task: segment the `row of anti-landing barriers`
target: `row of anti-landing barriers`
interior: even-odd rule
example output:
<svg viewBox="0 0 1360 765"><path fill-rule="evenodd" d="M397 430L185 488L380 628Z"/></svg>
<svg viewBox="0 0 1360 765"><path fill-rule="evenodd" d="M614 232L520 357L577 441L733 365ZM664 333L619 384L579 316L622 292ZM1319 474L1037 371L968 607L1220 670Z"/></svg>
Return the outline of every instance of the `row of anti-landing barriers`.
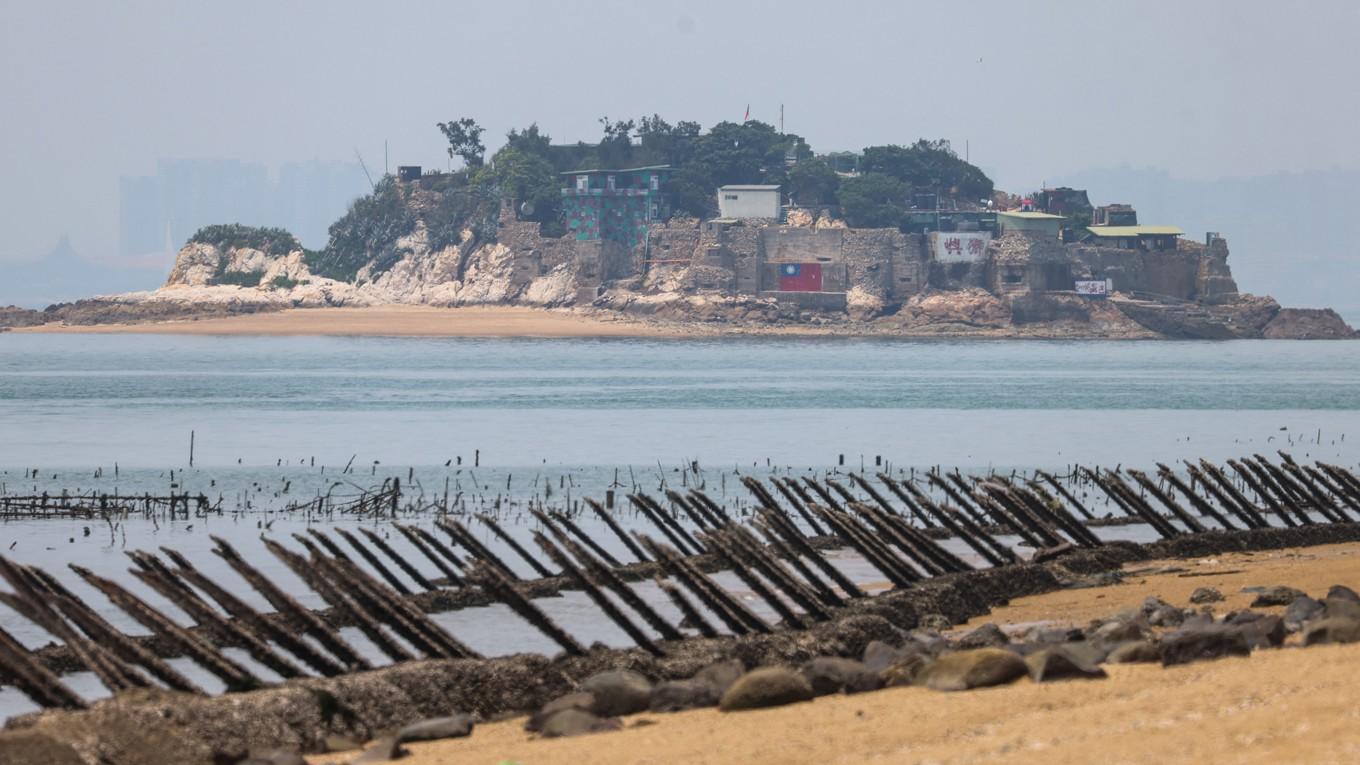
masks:
<svg viewBox="0 0 1360 765"><path fill-rule="evenodd" d="M1022 561L1003 535L1034 551L1031 561L1104 544L1091 528L1120 518L1097 518L1060 479L1040 470L1024 481L997 475L981 478L934 471L918 483L884 474L844 476L853 486L834 480L743 477L756 508L739 521L701 490L666 491L667 507L645 493L629 494L639 528L629 533L612 510L586 502L633 560L621 561L565 514L534 510L536 556L488 515L436 520L443 537L417 526L392 522L421 560L400 553L371 528L318 530L293 535L294 549L266 537L264 546L328 605L310 610L216 536L214 552L274 609L258 611L174 549L129 552L135 578L193 619L186 627L126 587L72 563L72 571L150 633L132 636L120 630L47 571L0 557L0 575L9 587L0 602L61 643L31 650L0 628L0 683L13 686L44 708L83 708L88 702L62 681L61 674L89 670L111 692L158 686L201 695L205 690L165 659L185 657L234 693L270 684L222 649L238 648L279 677L333 676L370 669L373 661L342 635L341 627L354 627L391 663L427 658L477 658L477 654L426 614L502 602L568 654L584 655L587 649L533 602L566 590L580 590L641 649L661 657L670 643L694 634L711 637L803 629L832 618L838 609L868 594L822 552L835 547L854 551L896 589L977 567L940 544L942 537L958 538L988 568ZM1226 462L1227 470L1205 460L1186 462L1183 474L1159 463L1156 478L1137 470L1083 470L1127 523L1144 523L1165 539L1208 532L1360 521L1360 480L1346 468L1328 463L1300 464L1282 452L1279 464L1258 455ZM538 576L523 579L467 526L477 521ZM638 595L631 582L653 580L683 618L674 624ZM729 570L779 621L771 623L709 575Z"/></svg>

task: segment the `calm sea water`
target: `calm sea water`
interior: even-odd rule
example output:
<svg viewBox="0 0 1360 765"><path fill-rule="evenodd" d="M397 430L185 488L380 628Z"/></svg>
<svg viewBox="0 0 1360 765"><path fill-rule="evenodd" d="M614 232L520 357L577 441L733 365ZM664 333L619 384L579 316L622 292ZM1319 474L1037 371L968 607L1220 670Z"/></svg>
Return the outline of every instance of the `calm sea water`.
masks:
<svg viewBox="0 0 1360 765"><path fill-rule="evenodd" d="M839 455L882 454L901 464L1053 466L1073 462L1144 462L1192 452L1223 455L1321 437L1323 447L1360 422L1360 342L912 342L836 340L539 340L0 335L0 467L180 467L187 464L190 431L196 432L196 466L267 465L312 458L326 464L430 465L480 450L485 465L675 463L695 457L711 464L772 460L792 464L828 464Z"/></svg>
<svg viewBox="0 0 1360 765"><path fill-rule="evenodd" d="M11 493L96 489L126 493L201 492L248 512L170 523L132 520L115 527L87 522L27 521L0 523L0 554L45 566L83 594L92 593L63 567L74 560L132 586L124 550L169 545L185 552L216 576L232 577L209 552L208 532L226 536L271 576L302 589L259 543L272 507L321 493L349 494L399 476L413 494L563 500L601 494L615 480L651 491L681 482L680 467L697 460L706 490L732 503L743 497L732 474L872 469L878 456L895 472L936 465L979 471L1118 464L1144 466L1202 455L1215 459L1284 449L1298 457L1354 464L1360 459L1360 343L1243 341L1222 343L815 340L535 340L121 336L43 336L0 333L0 491ZM438 615L437 620L474 647L494 654L552 648L502 607ZM628 642L577 593L543 603L577 637L619 644ZM31 646L51 637L0 609L0 625ZM0 717L29 707L14 691L0 688ZM305 520L285 517L267 530L278 540L306 527ZM90 602L130 633L145 631L94 596ZM510 530L527 543L530 523L521 512L506 519ZM848 556L838 562L861 579L876 578L863 562ZM72 685L97 696L97 682L77 675ZM1130 526L1102 532L1134 539L1145 532ZM191 430L194 435L194 467L188 465ZM667 614L669 602L645 592Z"/></svg>

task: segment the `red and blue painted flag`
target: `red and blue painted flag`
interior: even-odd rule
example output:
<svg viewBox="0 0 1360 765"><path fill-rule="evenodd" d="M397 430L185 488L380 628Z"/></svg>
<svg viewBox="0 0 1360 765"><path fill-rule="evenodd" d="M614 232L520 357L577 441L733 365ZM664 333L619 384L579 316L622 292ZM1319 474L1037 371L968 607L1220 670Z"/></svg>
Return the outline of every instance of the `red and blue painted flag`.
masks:
<svg viewBox="0 0 1360 765"><path fill-rule="evenodd" d="M820 263L787 263L779 265L779 291L804 292L822 292L822 271Z"/></svg>

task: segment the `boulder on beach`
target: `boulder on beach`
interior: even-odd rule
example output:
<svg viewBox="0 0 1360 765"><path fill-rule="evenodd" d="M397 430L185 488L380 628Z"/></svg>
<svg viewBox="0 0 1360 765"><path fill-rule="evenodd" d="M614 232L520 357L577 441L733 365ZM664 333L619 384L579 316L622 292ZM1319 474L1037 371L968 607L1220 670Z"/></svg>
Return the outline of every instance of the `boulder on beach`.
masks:
<svg viewBox="0 0 1360 765"><path fill-rule="evenodd" d="M903 656L903 650L882 641L872 641L867 645L863 654L862 661L865 667L874 672L881 672L896 663Z"/></svg>
<svg viewBox="0 0 1360 765"><path fill-rule="evenodd" d="M1247 639L1249 646L1254 650L1260 648L1275 648L1281 646L1288 633L1284 619L1278 615L1247 611L1232 615L1226 623L1242 630Z"/></svg>
<svg viewBox="0 0 1360 765"><path fill-rule="evenodd" d="M1360 601L1353 600L1345 596L1335 596L1329 593L1322 603L1324 608L1323 615L1328 618L1337 618L1360 619Z"/></svg>
<svg viewBox="0 0 1360 765"><path fill-rule="evenodd" d="M579 691L561 696L546 703L526 721L525 730L531 732L539 731L546 720L558 712L567 709L574 709L586 711L591 711L595 705L595 698L593 694L583 691Z"/></svg>
<svg viewBox="0 0 1360 765"><path fill-rule="evenodd" d="M800 671L808 680L812 687L814 694L818 696L840 693L852 694L877 690L881 687L882 683L877 673L872 671L863 663L850 659L835 657L818 657L801 666Z"/></svg>
<svg viewBox="0 0 1360 765"><path fill-rule="evenodd" d="M1176 607L1157 597L1153 596L1146 599L1143 604L1141 610L1149 625L1157 627L1173 627L1181 625L1185 618L1185 612L1181 609Z"/></svg>
<svg viewBox="0 0 1360 765"><path fill-rule="evenodd" d="M1242 628L1229 625L1211 625L1175 631L1162 637L1162 664L1168 666L1230 656L1249 656L1252 649Z"/></svg>
<svg viewBox="0 0 1360 765"><path fill-rule="evenodd" d="M1160 661L1160 647L1156 642L1149 640L1134 640L1117 645L1108 654L1105 661L1112 664L1135 663L1148 663Z"/></svg>
<svg viewBox="0 0 1360 765"><path fill-rule="evenodd" d="M673 712L715 706L721 697L709 684L695 679L662 682L652 689L649 705L650 712Z"/></svg>
<svg viewBox="0 0 1360 765"><path fill-rule="evenodd" d="M957 649L971 649L1006 646L1010 641L1009 637L1002 631L998 625L988 622L954 640Z"/></svg>
<svg viewBox="0 0 1360 765"><path fill-rule="evenodd" d="M1303 632L1302 641L1303 645L1308 646L1323 644L1342 644L1360 641L1360 620L1341 617L1323 619L1310 623Z"/></svg>
<svg viewBox="0 0 1360 765"><path fill-rule="evenodd" d="M719 707L723 711L735 711L780 706L810 700L814 697L813 688L804 675L787 667L772 666L758 668L747 673L735 682L722 697Z"/></svg>
<svg viewBox="0 0 1360 765"><path fill-rule="evenodd" d="M1224 600L1223 594L1217 589L1213 587L1198 587L1190 595L1189 602L1193 604L1199 605L1220 602Z"/></svg>
<svg viewBox="0 0 1360 765"><path fill-rule="evenodd" d="M1109 619L1087 631L1093 643L1107 647L1111 647L1134 641L1149 640L1152 636L1152 631L1145 618L1140 614L1130 614Z"/></svg>
<svg viewBox="0 0 1360 765"><path fill-rule="evenodd" d="M1250 588L1245 591L1257 591L1257 596L1250 605L1254 608L1258 607L1287 606L1299 598L1307 594L1295 588L1278 585L1258 588Z"/></svg>
<svg viewBox="0 0 1360 765"><path fill-rule="evenodd" d="M1343 585L1333 585L1325 595L1324 600L1339 599L1348 600L1355 603L1360 604L1360 594L1354 590Z"/></svg>
<svg viewBox="0 0 1360 765"><path fill-rule="evenodd" d="M1046 682L1065 679L1089 679L1106 678L1106 672L1099 667L1090 651L1075 650L1067 646L1058 645L1045 647L1029 655L1025 660L1031 678L1036 682Z"/></svg>
<svg viewBox="0 0 1360 765"><path fill-rule="evenodd" d="M475 723L470 715L460 713L454 715L423 720L406 726L399 730L396 736L398 743L402 743L437 740L449 738L465 737L471 734Z"/></svg>
<svg viewBox="0 0 1360 765"><path fill-rule="evenodd" d="M692 679L707 685L714 691L716 697L720 698L746 671L741 662L732 660L711 664L698 671Z"/></svg>
<svg viewBox="0 0 1360 765"><path fill-rule="evenodd" d="M981 648L944 654L923 668L916 682L935 690L946 691L955 691L1006 684L1018 679L1028 673L1028 668L1024 660L1012 651L998 648Z"/></svg>
<svg viewBox="0 0 1360 765"><path fill-rule="evenodd" d="M1292 632L1297 631L1307 622L1320 617L1324 611L1324 604L1306 595L1302 595L1294 599L1285 610L1283 618L1286 628Z"/></svg>
<svg viewBox="0 0 1360 765"><path fill-rule="evenodd" d="M636 672L629 670L609 670L591 676L581 683L581 689L595 696L592 711L599 716L608 717L628 715L647 710L649 706L652 692L652 684L647 678Z"/></svg>
<svg viewBox="0 0 1360 765"><path fill-rule="evenodd" d="M355 765L360 765L372 763L383 763L400 759L409 752L397 740L396 736L388 736L376 741L360 755L351 762Z"/></svg>
<svg viewBox="0 0 1360 765"><path fill-rule="evenodd" d="M915 684L925 666L930 662L930 658L923 651L905 653L893 664L879 673L880 678L884 687L899 687Z"/></svg>
<svg viewBox="0 0 1360 765"><path fill-rule="evenodd" d="M558 711L543 721L539 733L544 738L565 737L618 730L622 728L622 723L616 718L603 718L582 709L570 708Z"/></svg>

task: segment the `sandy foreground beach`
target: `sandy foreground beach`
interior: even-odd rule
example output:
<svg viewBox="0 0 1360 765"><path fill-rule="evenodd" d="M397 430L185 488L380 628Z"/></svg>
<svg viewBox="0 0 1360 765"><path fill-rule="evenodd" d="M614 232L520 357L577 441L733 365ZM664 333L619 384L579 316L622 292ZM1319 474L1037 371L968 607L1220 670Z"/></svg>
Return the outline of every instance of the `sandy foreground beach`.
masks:
<svg viewBox="0 0 1360 765"><path fill-rule="evenodd" d="M1100 763L1347 763L1360 761L1360 644L1259 650L1249 658L1231 658L1166 668L1156 665L1105 665L1110 678L1038 684L1025 679L1005 687L948 694L911 686L851 696L831 696L771 710L725 713L710 709L670 714L640 714L625 719L626 730L555 740L533 740L522 730L523 718L479 725L470 738L411 745L410 765L469 763L539 765L583 765L587 763L1042 763L1049 765ZM1255 595L1240 591L1249 586L1288 584L1320 597L1332 583L1360 587L1360 545L1352 544L1136 564L1122 585L1062 591L1021 599L963 627L969 629L989 621L1005 626L1049 622L1077 625L1136 606L1153 594L1182 607L1195 587L1217 587L1227 599L1213 606L1218 613L1246 607ZM312 756L311 763L349 762L351 753Z"/></svg>
<svg viewBox="0 0 1360 765"><path fill-rule="evenodd" d="M235 316L125 324L69 325L52 324L11 330L30 333L242 335L279 336L550 337L643 337L692 336L703 332L688 328L647 323L628 319L597 316L568 311L512 306L441 308L421 306L392 305L375 307L294 309Z"/></svg>

